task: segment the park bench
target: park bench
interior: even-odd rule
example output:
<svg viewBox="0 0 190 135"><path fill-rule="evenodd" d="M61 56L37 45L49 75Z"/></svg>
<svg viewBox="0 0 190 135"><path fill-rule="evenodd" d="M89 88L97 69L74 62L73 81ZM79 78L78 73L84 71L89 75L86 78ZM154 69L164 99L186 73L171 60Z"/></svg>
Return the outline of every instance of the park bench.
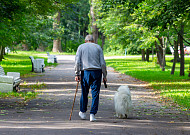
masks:
<svg viewBox="0 0 190 135"><path fill-rule="evenodd" d="M32 72L41 73L45 71L44 68L45 68L44 59L34 59L34 57L32 56L28 57L31 59L32 67Z"/></svg>
<svg viewBox="0 0 190 135"><path fill-rule="evenodd" d="M47 62L50 63L57 63L57 59L56 55L50 55L48 51L47 54L48 58Z"/></svg>
<svg viewBox="0 0 190 135"><path fill-rule="evenodd" d="M10 48L9 47L5 47L5 53L7 54L11 52Z"/></svg>
<svg viewBox="0 0 190 135"><path fill-rule="evenodd" d="M187 45L184 49L184 53L188 55L190 54L190 47L188 46Z"/></svg>
<svg viewBox="0 0 190 135"><path fill-rule="evenodd" d="M171 45L170 50L172 54L173 56L174 54L174 50L172 46Z"/></svg>
<svg viewBox="0 0 190 135"><path fill-rule="evenodd" d="M190 53L190 47L189 46L185 46L187 47L184 47L184 54L185 54L189 55ZM174 52L174 51L173 47L170 47L170 50L173 56ZM180 49L178 49L178 54L180 54Z"/></svg>
<svg viewBox="0 0 190 135"><path fill-rule="evenodd" d="M18 92L16 91L20 90L20 87L19 86L21 81L20 77L20 73L18 72L7 72L7 74L6 76L4 70L2 66L0 66L0 91L3 92L9 92L14 91Z"/></svg>

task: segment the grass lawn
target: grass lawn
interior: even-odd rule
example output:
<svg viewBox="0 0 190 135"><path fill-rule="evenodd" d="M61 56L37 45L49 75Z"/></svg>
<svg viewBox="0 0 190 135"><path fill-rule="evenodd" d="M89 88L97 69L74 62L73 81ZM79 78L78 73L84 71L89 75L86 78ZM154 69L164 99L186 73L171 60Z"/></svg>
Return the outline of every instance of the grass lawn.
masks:
<svg viewBox="0 0 190 135"><path fill-rule="evenodd" d="M9 53L8 55L4 55L5 60L4 58L0 63L0 64L4 69L5 73L10 72L20 72L22 78L25 77L36 76L36 73L32 72L32 66L31 61L29 57L29 56L33 56L35 59L38 58L43 58L44 60L45 66L55 66L58 64L56 63L47 63L47 53L45 52L27 51L17 51L17 53ZM36 97L39 94L36 92L18 93L14 92L2 93L0 91L0 98L14 98L14 97L23 99L23 103ZM32 88L32 89L36 89L36 88L38 85L39 84L35 84ZM22 86L21 84L21 88L25 86Z"/></svg>
<svg viewBox="0 0 190 135"><path fill-rule="evenodd" d="M173 59L172 57L167 57L166 60L166 65L165 71L162 71L162 70L158 65L153 62L145 62L141 61L141 57L135 57L131 58L117 59L112 59L106 60L107 66L111 66L112 67L117 71L124 73L133 77L149 83L149 86L156 90L164 97L172 99L175 103L188 109L190 109L190 77L188 77L188 73L190 61L190 57L185 57L185 76L180 76L180 71L179 67L180 67L179 63L176 64L176 69L174 75L170 74L172 67L172 62L169 61Z"/></svg>
<svg viewBox="0 0 190 135"><path fill-rule="evenodd" d="M29 56L33 56L35 59L38 58L43 58L44 60L45 66L50 66L55 65L53 66L57 65L57 63L51 64L53 63L47 63L47 56L46 52L27 51L17 51L17 53L9 53L8 55L4 55L5 60L4 58L0 63L0 64L4 69L5 73L8 72L20 72L21 76L22 77L26 77L35 75L36 74L31 72L32 70L32 66L31 61L29 57Z"/></svg>

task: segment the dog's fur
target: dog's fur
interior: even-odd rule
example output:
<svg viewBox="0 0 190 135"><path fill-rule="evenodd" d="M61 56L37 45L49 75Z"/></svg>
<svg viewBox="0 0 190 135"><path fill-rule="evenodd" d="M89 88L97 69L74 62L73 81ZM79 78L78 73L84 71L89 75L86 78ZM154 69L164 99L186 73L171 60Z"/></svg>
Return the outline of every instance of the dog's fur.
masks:
<svg viewBox="0 0 190 135"><path fill-rule="evenodd" d="M114 103L115 107L116 115L118 118L127 118L132 107L131 97L131 93L128 86L126 85L122 86L120 86L115 94L114 99Z"/></svg>

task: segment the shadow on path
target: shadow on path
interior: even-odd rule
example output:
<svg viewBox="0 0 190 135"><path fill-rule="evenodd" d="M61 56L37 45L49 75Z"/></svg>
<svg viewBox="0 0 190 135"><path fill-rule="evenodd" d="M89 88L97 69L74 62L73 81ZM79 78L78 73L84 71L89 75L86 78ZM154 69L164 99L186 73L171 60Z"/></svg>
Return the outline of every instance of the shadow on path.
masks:
<svg viewBox="0 0 190 135"><path fill-rule="evenodd" d="M39 90L37 91L42 92L37 99L32 100L25 105L18 103L16 99L0 99L1 106L0 125L0 131L2 135L62 135L60 134L68 135L72 134L81 135L89 134L108 135L169 135L175 135L188 134L190 131L190 124L187 112L182 112L173 107L167 107L158 102L159 97L155 96L155 93L151 90L146 88L146 83L140 81L123 74L116 72L111 68L108 68L108 87L106 90L102 83L100 98L99 110L96 116L98 120L97 122L89 122L89 115L87 116L87 120L82 120L78 117L79 105L79 101L81 92L80 85L75 104L71 121L69 121L70 111L72 106L74 95L76 88L76 83L74 80L74 56L58 56L58 63L60 63L56 68L46 68L46 72L39 76L23 79L28 85L37 83L38 82L46 84L45 88ZM114 115L114 108L113 99L115 92L120 85L129 85L130 89L132 93L133 109L128 119L117 119ZM89 104L87 114L89 114L89 112L91 101L91 94L89 94Z"/></svg>

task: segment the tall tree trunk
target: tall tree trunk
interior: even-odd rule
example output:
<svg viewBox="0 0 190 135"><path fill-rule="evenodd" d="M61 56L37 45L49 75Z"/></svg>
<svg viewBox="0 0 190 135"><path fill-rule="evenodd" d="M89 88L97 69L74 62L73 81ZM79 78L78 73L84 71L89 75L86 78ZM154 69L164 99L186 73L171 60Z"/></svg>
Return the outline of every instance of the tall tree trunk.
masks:
<svg viewBox="0 0 190 135"><path fill-rule="evenodd" d="M146 51L146 61L149 62L149 58L150 50L148 48Z"/></svg>
<svg viewBox="0 0 190 135"><path fill-rule="evenodd" d="M55 52L62 52L61 41L61 39L59 38L55 39L53 41L53 47L52 51ZM61 12L59 10L55 16L53 25L53 29L55 30L59 27L60 23Z"/></svg>
<svg viewBox="0 0 190 135"><path fill-rule="evenodd" d="M22 46L22 50L25 51L29 51L29 49L28 45L23 43Z"/></svg>
<svg viewBox="0 0 190 135"><path fill-rule="evenodd" d="M64 48L64 52L66 52L67 42L67 38L65 36L64 40L65 44Z"/></svg>
<svg viewBox="0 0 190 135"><path fill-rule="evenodd" d="M0 61L2 61L3 57L3 51L4 49L3 48L5 47L1 46L0 47Z"/></svg>
<svg viewBox="0 0 190 135"><path fill-rule="evenodd" d="M175 65L177 61L178 49L178 44L175 40L174 43L174 57L172 69L171 74L173 75L175 71Z"/></svg>
<svg viewBox="0 0 190 135"><path fill-rule="evenodd" d="M152 62L154 59L154 47L152 45Z"/></svg>
<svg viewBox="0 0 190 135"><path fill-rule="evenodd" d="M5 52L5 47L3 47L3 55L4 55L8 54L8 50L6 51ZM8 49L8 48L7 47L7 49Z"/></svg>
<svg viewBox="0 0 190 135"><path fill-rule="evenodd" d="M165 67L166 63L165 58L167 43L167 37L165 41L163 35L162 37L162 47L163 45L162 49L163 47L163 52L162 65L162 71L165 71Z"/></svg>
<svg viewBox="0 0 190 135"><path fill-rule="evenodd" d="M157 57L157 62L160 66L161 68L162 66L162 58L163 54L162 47L161 48L155 40L156 53Z"/></svg>
<svg viewBox="0 0 190 135"><path fill-rule="evenodd" d="M102 34L102 38L101 36L102 42L102 51L104 49L105 39L105 37L103 33Z"/></svg>
<svg viewBox="0 0 190 135"><path fill-rule="evenodd" d="M91 21L92 21L91 23L92 27L91 25L92 34L94 39L95 44L96 43L98 42L98 30L97 26L95 22L96 22L95 12L94 11L94 7L92 3L94 3L95 0L91 0L91 5L90 9Z"/></svg>
<svg viewBox="0 0 190 135"><path fill-rule="evenodd" d="M82 27L80 20L81 22L81 14L79 10L78 12L78 41L80 41L81 28L81 25Z"/></svg>
<svg viewBox="0 0 190 135"><path fill-rule="evenodd" d="M42 43L40 43L39 47L38 45L37 51L38 51L42 52L45 51L44 47Z"/></svg>
<svg viewBox="0 0 190 135"><path fill-rule="evenodd" d="M142 59L142 61L145 61L145 50L143 49L141 49Z"/></svg>
<svg viewBox="0 0 190 135"><path fill-rule="evenodd" d="M180 76L184 76L185 75L184 70L185 66L184 68L184 52L183 39L184 29L184 25L182 22L181 27L181 29L179 33L180 35L180 41L179 39L180 47L180 53L181 51L180 55L181 53L180 64Z"/></svg>
<svg viewBox="0 0 190 135"><path fill-rule="evenodd" d="M157 46L159 50L158 53L161 55L159 57L161 58L157 60L161 60L159 62L160 66L162 69L163 72L165 69L166 62L165 61L165 47L164 38L163 37L161 38L158 37L158 39L160 43L160 45L157 44Z"/></svg>

